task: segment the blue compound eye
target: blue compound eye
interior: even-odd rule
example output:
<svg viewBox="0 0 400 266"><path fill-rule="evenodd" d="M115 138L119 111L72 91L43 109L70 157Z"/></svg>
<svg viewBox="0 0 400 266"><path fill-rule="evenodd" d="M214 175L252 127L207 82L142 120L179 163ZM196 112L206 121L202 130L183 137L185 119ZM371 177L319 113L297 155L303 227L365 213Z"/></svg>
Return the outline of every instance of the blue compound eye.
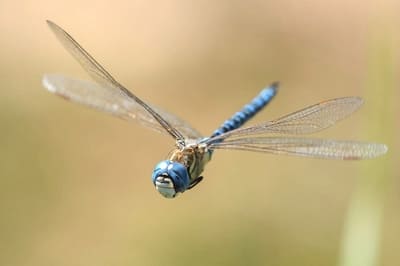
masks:
<svg viewBox="0 0 400 266"><path fill-rule="evenodd" d="M163 196L167 198L171 198L176 197L177 193L181 193L185 191L190 186L190 180L189 175L185 166L179 163L167 160L163 161L156 165L152 175L152 180L157 189Z"/></svg>

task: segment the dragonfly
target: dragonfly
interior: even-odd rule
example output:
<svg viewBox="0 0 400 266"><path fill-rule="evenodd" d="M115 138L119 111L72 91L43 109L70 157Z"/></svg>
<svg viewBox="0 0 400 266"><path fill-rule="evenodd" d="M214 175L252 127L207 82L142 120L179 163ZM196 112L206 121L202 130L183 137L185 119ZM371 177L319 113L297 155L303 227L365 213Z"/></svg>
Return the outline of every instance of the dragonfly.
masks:
<svg viewBox="0 0 400 266"><path fill-rule="evenodd" d="M151 179L157 191L166 198L174 198L178 195L193 188L203 180L202 173L206 165L211 159L215 150L222 149L251 151L270 154L290 155L324 159L357 160L374 158L386 154L388 147L384 144L345 140L335 140L304 137L305 135L317 132L330 127L359 109L364 101L358 97L345 97L328 100L315 104L276 119L245 127L241 127L269 103L277 93L279 83L273 83L264 89L249 103L227 120L207 138L202 135L189 124L175 115L143 101L120 83L81 46L75 39L59 26L53 22L47 21L48 26L63 46L78 62L94 81L89 81L77 79L58 74L45 74L42 81L44 87L49 91L67 100L91 107L129 121L136 121L146 127L171 136L175 141L175 147L166 160L162 161L155 166Z"/></svg>

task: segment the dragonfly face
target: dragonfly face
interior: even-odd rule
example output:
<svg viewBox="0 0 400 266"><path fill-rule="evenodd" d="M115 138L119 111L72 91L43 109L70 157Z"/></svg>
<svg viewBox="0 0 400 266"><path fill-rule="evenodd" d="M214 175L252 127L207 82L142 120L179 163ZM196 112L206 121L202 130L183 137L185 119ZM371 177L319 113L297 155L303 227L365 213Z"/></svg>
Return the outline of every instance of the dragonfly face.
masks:
<svg viewBox="0 0 400 266"><path fill-rule="evenodd" d="M165 160L156 165L152 175L152 180L158 192L162 195L167 198L174 198L178 193L182 193L188 188L190 184L190 180L188 172L185 166L180 163L168 160Z"/></svg>

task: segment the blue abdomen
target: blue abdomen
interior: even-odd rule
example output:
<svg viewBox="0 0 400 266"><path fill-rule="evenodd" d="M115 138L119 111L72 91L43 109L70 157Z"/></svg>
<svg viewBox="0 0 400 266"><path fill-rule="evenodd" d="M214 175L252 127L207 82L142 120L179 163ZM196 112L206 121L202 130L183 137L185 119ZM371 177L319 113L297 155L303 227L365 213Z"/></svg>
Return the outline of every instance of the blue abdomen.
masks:
<svg viewBox="0 0 400 266"><path fill-rule="evenodd" d="M240 127L268 104L277 93L278 84L279 83L275 82L268 87L262 90L258 96L253 99L250 103L246 105L238 112L234 114L231 118L227 120L216 130L214 132L211 137L217 136Z"/></svg>

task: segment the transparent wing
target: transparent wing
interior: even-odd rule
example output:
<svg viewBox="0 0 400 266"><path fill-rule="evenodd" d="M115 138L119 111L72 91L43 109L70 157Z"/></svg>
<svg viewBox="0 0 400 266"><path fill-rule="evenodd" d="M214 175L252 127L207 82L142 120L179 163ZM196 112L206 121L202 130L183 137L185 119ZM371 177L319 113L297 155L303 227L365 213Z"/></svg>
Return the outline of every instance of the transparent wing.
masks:
<svg viewBox="0 0 400 266"><path fill-rule="evenodd" d="M117 87L121 86L91 55L70 35L60 27L56 24L51 21L46 21L49 27L63 46L76 60L90 76L92 78L97 82L103 85L107 85L110 87ZM122 90L126 90L123 87Z"/></svg>
<svg viewBox="0 0 400 266"><path fill-rule="evenodd" d="M226 140L222 142L214 143L210 144L209 149L231 149L253 151L274 154L292 155L328 159L353 160L357 160L373 158L385 154L387 151L387 146L383 144L369 143L364 142L329 140L323 139L305 138L283 137L256 137L252 138L247 138L231 140Z"/></svg>
<svg viewBox="0 0 400 266"><path fill-rule="evenodd" d="M197 132L182 120L171 114L164 113L160 114L124 87L117 81L77 42L66 32L60 27L51 21L47 21L50 28L64 47L80 64L84 69L100 86L95 86L94 84L58 76L46 76L43 82L48 89L65 98L106 111L125 118L129 117L130 119L140 117L140 121L149 127L154 128L161 132L159 129L164 127L164 131L179 140L187 138L199 137ZM121 111L111 111L110 106L114 106L117 109L121 107ZM129 115L122 115L123 109L129 109ZM179 131L178 126L186 132L192 132L184 136L184 133ZM107 99L108 95L118 102L114 103ZM89 85L89 88L85 88L81 85ZM107 103L107 107L99 106ZM125 106L128 102L129 108ZM144 113L148 112L149 116Z"/></svg>
<svg viewBox="0 0 400 266"><path fill-rule="evenodd" d="M111 114L126 120L136 120L141 124L162 133L167 133L163 127L157 122L153 116L133 99L111 85L101 84L88 81L80 80L75 79L56 74L46 74L43 79L43 84L49 91L58 95L68 100L94 108ZM199 133L184 121L169 113L158 108L152 107L152 108L185 136L188 138L200 138L201 134Z"/></svg>
<svg viewBox="0 0 400 266"><path fill-rule="evenodd" d="M249 135L255 135L272 133L292 135L307 134L313 133L327 128L333 125L338 121L344 119L358 109L359 109L363 102L362 98L356 97L345 97L326 101L310 106L275 120L269 121L249 127L237 129L215 137L208 140L207 143L218 142L224 139L244 136Z"/></svg>

